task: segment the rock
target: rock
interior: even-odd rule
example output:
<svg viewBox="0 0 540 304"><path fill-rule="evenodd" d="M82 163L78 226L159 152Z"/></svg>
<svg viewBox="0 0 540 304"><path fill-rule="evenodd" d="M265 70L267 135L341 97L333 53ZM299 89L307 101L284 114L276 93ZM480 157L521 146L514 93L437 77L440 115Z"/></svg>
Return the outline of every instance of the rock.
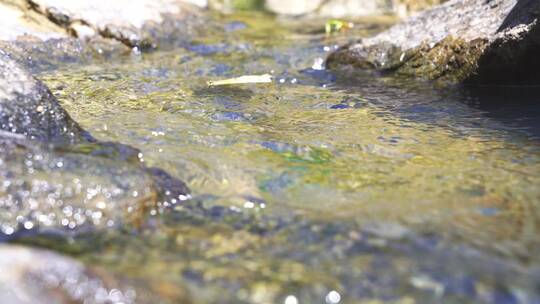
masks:
<svg viewBox="0 0 540 304"><path fill-rule="evenodd" d="M452 0L442 5L414 16L373 37L364 39L358 43L342 47L327 58L327 67L334 69L345 64L360 69L371 69L405 75L452 83L463 81L489 83L539 82L540 61L537 55L540 50L540 42L538 26L538 16L540 4L537 0Z"/></svg>
<svg viewBox="0 0 540 304"><path fill-rule="evenodd" d="M131 47L135 46L143 48L152 46L152 42L145 31L141 30L146 23L163 23L163 14L180 15L182 8L180 0L162 0L156 1L152 0L136 1L122 0L118 1L98 0L73 1L67 0L31 0L30 2L34 10L46 16L52 21L77 37L93 36L97 33L104 37L116 39ZM195 1L199 5L206 5L200 1Z"/></svg>
<svg viewBox="0 0 540 304"><path fill-rule="evenodd" d="M0 241L30 234L42 234L67 235L73 233L91 232L96 230L123 227L141 228L152 209L157 209L161 202L167 201L169 206L191 199L188 187L181 181L174 178L161 169L144 167L139 158L140 152L128 146L114 143L84 143L56 146L32 142L20 135L3 132L0 136Z"/></svg>
<svg viewBox="0 0 540 304"><path fill-rule="evenodd" d="M93 141L90 135L79 127L61 107L47 87L0 50L0 130L23 135L28 138L53 143L68 143Z"/></svg>
<svg viewBox="0 0 540 304"><path fill-rule="evenodd" d="M105 156L108 147L103 148L101 144L88 144L51 148L47 145L41 145L24 139L0 138L0 234L9 237L20 232L64 232L115 227L126 224L140 224L149 209L158 202L159 193L153 179L138 162Z"/></svg>
<svg viewBox="0 0 540 304"><path fill-rule="evenodd" d="M0 3L0 40L15 40L23 36L30 35L45 40L55 38L66 38L68 35L65 30L51 22L46 17L32 11L28 10L26 1L20 0L12 0L12 1Z"/></svg>
<svg viewBox="0 0 540 304"><path fill-rule="evenodd" d="M171 201L172 204L190 199L191 197L189 188L187 187L185 183L171 176L165 171L159 168L153 167L145 168L146 172L151 175L154 181L154 184L157 190L161 195L164 200Z"/></svg>
<svg viewBox="0 0 540 304"><path fill-rule="evenodd" d="M67 38L53 38L46 40L42 40L36 37L25 35L11 41L0 41L0 50L21 66L33 73L55 69L59 67L76 64L90 64L98 60L115 60L121 58L125 58L129 51L124 44L116 40L96 36L91 39L86 40L69 37Z"/></svg>
<svg viewBox="0 0 540 304"><path fill-rule="evenodd" d="M129 47L148 48L155 47L157 43L156 38L160 38L180 28L175 27L170 28L170 21L167 27L161 27L166 20L178 22L196 13L195 7L203 8L208 5L207 0L161 0L157 1L147 0L134 2L129 0L113 1L100 0L96 1L86 0L80 1L58 0L2 0L0 6L0 41L15 41L32 37L42 40L76 38L93 39L97 37L109 38L120 42ZM179 23L175 25L182 27L184 25ZM182 37L177 35L176 39Z"/></svg>
<svg viewBox="0 0 540 304"><path fill-rule="evenodd" d="M393 13L403 18L408 16L414 13L421 11L442 3L446 2L448 0L393 0Z"/></svg>
<svg viewBox="0 0 540 304"><path fill-rule="evenodd" d="M94 304L107 303L135 303L137 296L136 291L130 287L124 288L116 286L106 286L118 283L106 284L105 280L88 270L80 263L70 258L48 251L13 245L0 245L0 296L0 303L22 304L39 303L90 303Z"/></svg>
<svg viewBox="0 0 540 304"><path fill-rule="evenodd" d="M87 228L96 229L128 224L139 225L147 214L148 210L156 206L159 201L188 200L189 190L183 182L175 179L162 170L144 167L140 159L140 153L137 149L116 143L98 142L78 125L59 104L47 87L5 54L0 53L0 239L27 231L81 231Z"/></svg>

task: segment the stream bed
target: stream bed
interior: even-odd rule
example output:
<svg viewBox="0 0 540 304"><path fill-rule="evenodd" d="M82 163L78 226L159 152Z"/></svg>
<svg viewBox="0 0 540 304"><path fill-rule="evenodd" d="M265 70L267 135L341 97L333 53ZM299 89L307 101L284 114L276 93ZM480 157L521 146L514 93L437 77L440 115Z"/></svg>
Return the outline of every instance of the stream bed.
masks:
<svg viewBox="0 0 540 304"><path fill-rule="evenodd" d="M296 21L280 21L264 15L233 15L219 19L222 29L204 31L195 39L175 48L147 53L136 51L115 62L99 61L86 65L67 65L38 74L73 118L99 140L120 142L141 149L140 159L150 166L160 167L187 184L192 196L162 203L150 212L145 228L100 230L64 239L39 236L19 239L21 243L43 246L71 256L87 265L120 276L136 291L138 302L169 303L540 303L540 115L538 87L474 87L458 86L444 89L428 82L372 73L331 72L324 69L323 59L341 43L353 36L373 34L389 25L388 20L360 21L350 33L326 38L323 25L307 27ZM206 81L266 73L273 74L273 83L208 87Z"/></svg>

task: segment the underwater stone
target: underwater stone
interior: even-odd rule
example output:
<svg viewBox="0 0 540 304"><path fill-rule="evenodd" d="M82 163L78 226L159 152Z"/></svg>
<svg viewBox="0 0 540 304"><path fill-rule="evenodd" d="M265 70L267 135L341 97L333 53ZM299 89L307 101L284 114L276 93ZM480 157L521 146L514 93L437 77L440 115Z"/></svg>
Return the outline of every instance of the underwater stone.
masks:
<svg viewBox="0 0 540 304"><path fill-rule="evenodd" d="M327 58L327 66L334 69L344 65L360 69L371 69L403 75L454 83L467 81L485 83L536 82L540 81L540 61L536 55L540 50L540 37L538 27L538 14L540 10L540 3L536 0L494 0L490 1L480 0L452 0L444 4L414 16L373 37L364 39L358 43L342 47Z"/></svg>

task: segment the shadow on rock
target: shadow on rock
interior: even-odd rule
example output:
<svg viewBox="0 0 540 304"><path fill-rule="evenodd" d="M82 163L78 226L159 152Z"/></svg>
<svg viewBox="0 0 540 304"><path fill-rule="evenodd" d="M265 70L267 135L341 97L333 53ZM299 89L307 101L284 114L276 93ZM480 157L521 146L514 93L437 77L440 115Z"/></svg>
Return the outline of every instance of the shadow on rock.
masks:
<svg viewBox="0 0 540 304"><path fill-rule="evenodd" d="M540 49L540 21L538 17L540 13L540 2L533 0L520 0L508 15L498 30L499 37L495 40L479 59L477 71L468 77L465 82L472 83L486 83L495 84L499 83L508 84L540 84L540 56L538 56ZM530 20L534 20L535 17L537 19L531 24Z"/></svg>

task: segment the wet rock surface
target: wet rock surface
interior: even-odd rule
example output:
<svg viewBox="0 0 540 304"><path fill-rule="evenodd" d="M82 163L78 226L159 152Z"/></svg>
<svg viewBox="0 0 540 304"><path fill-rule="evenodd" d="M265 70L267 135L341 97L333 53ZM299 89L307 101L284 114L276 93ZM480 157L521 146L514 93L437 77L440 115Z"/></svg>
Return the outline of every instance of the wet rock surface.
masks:
<svg viewBox="0 0 540 304"><path fill-rule="evenodd" d="M121 57L130 54L131 50L119 41L98 36L93 37L89 39L80 39L72 37L56 38L52 38L44 40L32 35L25 35L12 40L4 40L0 41L0 50L12 60L29 71L32 75L42 71L55 69L66 65L89 64L96 61L115 60L120 60Z"/></svg>
<svg viewBox="0 0 540 304"><path fill-rule="evenodd" d="M156 205L158 200L172 198L186 200L189 190L184 183L172 177L162 170L155 168L146 168L142 163L142 154L134 148L116 143L99 142L72 120L46 86L2 51L0 55L0 217L0 238L8 238L21 232L39 233L45 231L67 232L110 227L118 227L124 224L140 225L149 210Z"/></svg>
<svg viewBox="0 0 540 304"><path fill-rule="evenodd" d="M538 22L539 2L532 0L498 0L490 1L476 0L472 1L454 0L414 16L382 33L373 37L364 39L358 43L343 47L329 56L326 64L333 69L344 64L361 69L373 69L385 72L394 72L398 74L452 82L470 81L479 82L538 82L538 61L534 55L539 51Z"/></svg>
<svg viewBox="0 0 540 304"><path fill-rule="evenodd" d="M79 231L98 228L117 227L123 224L136 224L141 222L149 209L157 202L159 194L153 180L137 162L122 161L107 155L106 149L98 144L89 144L58 148L52 148L24 140L0 139L1 144L0 153L0 211L0 230L6 238L21 232L30 232L34 233L46 231L62 232ZM103 152L101 157L98 152Z"/></svg>
<svg viewBox="0 0 540 304"><path fill-rule="evenodd" d="M26 70L19 65L6 54L0 51L0 130L23 135L29 139L59 143L67 143L92 141L91 136L79 127L60 106L47 87L40 81L36 79Z"/></svg>

